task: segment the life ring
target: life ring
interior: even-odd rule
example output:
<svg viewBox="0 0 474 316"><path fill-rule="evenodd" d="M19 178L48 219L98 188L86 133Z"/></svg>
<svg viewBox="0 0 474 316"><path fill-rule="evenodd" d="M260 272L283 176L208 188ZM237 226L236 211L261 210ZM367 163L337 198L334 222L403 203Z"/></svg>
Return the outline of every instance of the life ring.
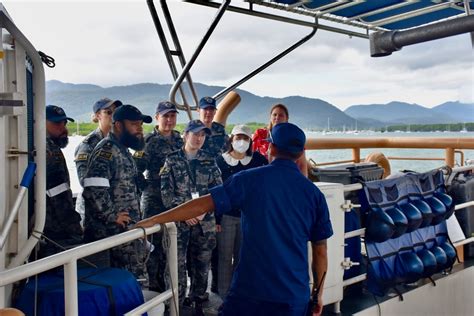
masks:
<svg viewBox="0 0 474 316"><path fill-rule="evenodd" d="M384 169L383 178L384 178L388 177L391 173L391 169L389 161L387 157L381 152L374 152L370 154L365 158L365 162L373 162L377 164L380 167Z"/></svg>

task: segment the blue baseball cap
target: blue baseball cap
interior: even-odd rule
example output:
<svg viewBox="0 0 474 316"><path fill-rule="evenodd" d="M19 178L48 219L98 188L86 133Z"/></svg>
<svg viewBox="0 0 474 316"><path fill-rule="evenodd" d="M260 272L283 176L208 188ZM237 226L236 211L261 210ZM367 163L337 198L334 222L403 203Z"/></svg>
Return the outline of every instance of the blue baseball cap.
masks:
<svg viewBox="0 0 474 316"><path fill-rule="evenodd" d="M193 120L189 121L185 128L184 132L191 132L196 133L202 131L200 130L204 130L205 131L207 135L211 135L211 130L208 128L206 126L201 120Z"/></svg>
<svg viewBox="0 0 474 316"><path fill-rule="evenodd" d="M268 141L273 144L279 149L291 153L298 153L304 150L306 139L304 132L297 126L291 123L279 123L273 127L269 135Z"/></svg>
<svg viewBox="0 0 474 316"><path fill-rule="evenodd" d="M119 100L112 100L108 98L103 98L99 100L93 105L93 112L96 113L101 110L104 109L105 109L115 104L117 108L118 107L122 105L122 102Z"/></svg>
<svg viewBox="0 0 474 316"><path fill-rule="evenodd" d="M142 114L139 109L132 105L127 104L119 107L114 111L113 116L112 115L113 122L125 120L137 121L141 120L145 123L149 123L153 122L151 116L145 115Z"/></svg>
<svg viewBox="0 0 474 316"><path fill-rule="evenodd" d="M163 101L159 103L156 109L156 114L164 115L165 114L171 112L179 113L176 108L176 105L171 102L167 101Z"/></svg>
<svg viewBox="0 0 474 316"><path fill-rule="evenodd" d="M54 105L47 105L46 108L46 120L53 122L59 122L67 120L74 122L74 119L71 118L66 116L65 112L61 107Z"/></svg>
<svg viewBox="0 0 474 316"><path fill-rule="evenodd" d="M210 97L204 97L200 99L199 104L199 108L202 109L208 108L211 107L215 109L216 108L217 108L216 104L216 100L214 98Z"/></svg>

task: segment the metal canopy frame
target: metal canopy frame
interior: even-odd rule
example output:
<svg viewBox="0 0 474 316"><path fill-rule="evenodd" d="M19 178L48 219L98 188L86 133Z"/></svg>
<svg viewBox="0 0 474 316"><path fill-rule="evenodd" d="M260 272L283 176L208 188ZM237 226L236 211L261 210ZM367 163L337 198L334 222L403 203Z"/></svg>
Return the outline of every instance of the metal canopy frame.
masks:
<svg viewBox="0 0 474 316"><path fill-rule="evenodd" d="M217 8L218 10L209 28L198 45L190 60L186 62L165 0L160 0L163 13L165 17L176 50L171 50L158 17L152 0L147 0L149 8L175 82L169 94L169 99L181 109L186 109L191 120L191 110L198 109L198 98L189 72L221 19L225 11L230 11L238 13L313 28L312 32L235 83L219 92L213 97L219 100L227 93L250 79L313 37L318 29L351 36L370 39L371 55L375 57L390 55L394 51L399 50L404 46L463 33L470 32L474 46L474 16L469 16L471 1L467 0L459 1L455 0L443 1L424 6L421 0L407 0L397 3L393 3L351 16L343 16L337 15L337 11L353 8L370 0L340 0L328 3L323 3L319 6L310 6L313 0L245 0L246 6L231 6L231 0L219 2L211 0L184 0L184 2L210 7ZM456 9L459 13L433 21L425 22L415 27L408 27L402 31L388 29L388 25L439 11L446 9ZM196 106L189 106L181 84L186 78ZM422 7L406 12L395 11L419 2ZM270 13L255 9L254 5L275 9L282 14ZM183 70L179 75L172 56L178 56ZM320 19L340 24L342 28L320 23ZM184 104L176 104L176 94L179 89ZM314 18L315 22L309 21L308 17ZM372 19L378 15L382 15L377 19ZM392 9L394 14L388 14ZM294 14L291 18L288 13Z"/></svg>
<svg viewBox="0 0 474 316"><path fill-rule="evenodd" d="M198 45L189 61L186 62L170 13L165 0L160 0L162 12L165 18L169 33L174 45L175 49L171 49L158 15L153 0L146 0L168 63L171 72L175 81L169 93L169 100L175 104L180 109L186 110L190 119L192 119L192 115L191 111L198 109L198 97L192 80L190 74L191 69L222 17L226 10L230 11L241 10L240 8L230 6L231 0L225 0L221 3L205 1L197 1L192 3L205 5L216 8L219 8L211 24ZM219 92L213 96L216 100L222 99L227 93L236 88L276 62L306 42L314 36L319 26L316 17L314 22L304 21L290 20L291 23L312 27L312 31L301 39L262 65L251 72L235 83ZM185 79L186 79L193 96L195 102L195 106L191 106L187 100L182 85ZM281 17L274 15L268 14L261 12L257 16L283 21ZM182 67L182 71L179 75L176 65L172 56L178 56ZM179 89L183 104L179 104L176 100L176 95ZM363 35L349 32L352 35L367 38L367 34ZM256 15L251 9L252 13L247 12L247 14Z"/></svg>
<svg viewBox="0 0 474 316"><path fill-rule="evenodd" d="M422 15L427 14L445 9L453 9L459 11L459 15L448 17L448 19L460 17L466 15L466 5L468 0L464 1L454 0L432 1L432 5L427 5L421 8L397 14L397 11L393 11L394 14L374 21L370 21L363 19L368 17L383 13L387 14L391 11L407 6L422 3L422 0L405 0L401 2L392 4L352 16L346 16L338 15L336 11L356 6L370 1L374 1L384 2L380 0L340 0L316 6L309 6L317 1L308 0L287 4L293 2L290 0L244 0L250 3L257 4L262 6L303 15L311 16L353 27L361 27L369 30L376 31L389 30L390 28L384 27L384 25L413 18ZM416 25L421 26L422 24Z"/></svg>

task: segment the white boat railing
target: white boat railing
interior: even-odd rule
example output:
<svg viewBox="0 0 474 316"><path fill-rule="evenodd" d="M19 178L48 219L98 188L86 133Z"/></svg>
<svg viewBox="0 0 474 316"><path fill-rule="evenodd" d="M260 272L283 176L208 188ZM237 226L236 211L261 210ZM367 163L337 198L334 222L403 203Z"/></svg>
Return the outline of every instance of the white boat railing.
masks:
<svg viewBox="0 0 474 316"><path fill-rule="evenodd" d="M364 273L355 277L347 279L343 281L343 286L351 285L366 280L368 274ZM358 236L364 236L365 234L366 228L362 228L355 230L351 231L344 234L344 239L347 239ZM468 166L458 167L452 169L452 174L447 178L452 180L451 175L461 172L472 170L474 170L474 165L470 165ZM351 184L349 185L344 185L344 192L358 191L363 188L361 184ZM453 245L456 247L460 246L474 242L474 237L470 237L459 241L453 242ZM455 205L455 211L457 211L474 205L474 201L467 202Z"/></svg>
<svg viewBox="0 0 474 316"><path fill-rule="evenodd" d="M60 266L64 266L64 285L65 307L65 314L73 316L78 315L78 295L77 272L77 260L131 241L157 232L161 230L161 226L155 226L144 230L140 229L136 229L129 231L97 241L82 245L48 257L13 268L5 270L0 272L0 287L5 286ZM157 306L168 299L173 299L175 304L170 304L170 315L174 316L180 314L177 310L178 302L178 282L177 259L177 230L174 223L167 223L166 227L170 237L170 246L167 250L168 254L168 263L173 291L169 289L131 311L126 315L136 315L144 313Z"/></svg>

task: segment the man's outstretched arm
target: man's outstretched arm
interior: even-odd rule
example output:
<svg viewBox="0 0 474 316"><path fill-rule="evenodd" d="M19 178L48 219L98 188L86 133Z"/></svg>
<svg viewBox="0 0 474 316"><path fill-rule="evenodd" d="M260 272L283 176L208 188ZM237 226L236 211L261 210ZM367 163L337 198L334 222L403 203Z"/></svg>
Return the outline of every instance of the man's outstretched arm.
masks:
<svg viewBox="0 0 474 316"><path fill-rule="evenodd" d="M180 221L184 221L215 210L215 206L212 198L210 194L208 194L201 197L189 201L180 205L160 214L150 217L141 221L136 224L135 228L139 227L143 227L145 228L153 226L157 224Z"/></svg>

